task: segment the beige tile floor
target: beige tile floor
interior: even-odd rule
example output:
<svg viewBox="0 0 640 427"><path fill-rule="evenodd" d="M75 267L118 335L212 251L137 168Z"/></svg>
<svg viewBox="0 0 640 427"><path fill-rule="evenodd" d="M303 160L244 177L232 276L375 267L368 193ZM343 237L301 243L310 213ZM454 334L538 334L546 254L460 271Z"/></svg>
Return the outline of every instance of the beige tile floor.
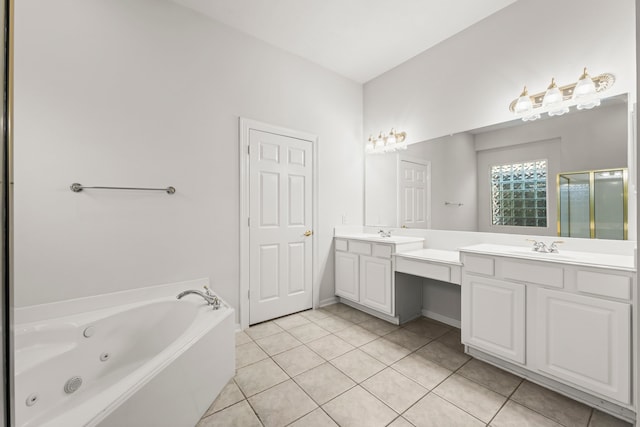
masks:
<svg viewBox="0 0 640 427"><path fill-rule="evenodd" d="M613 427L630 425L612 417L465 355L457 329L423 318L398 327L341 304L337 304L320 309L303 312L254 326L236 335L236 374L208 410L196 427L275 427L284 426L307 427L341 426L346 427L407 427L492 426L499 427L556 426Z"/></svg>

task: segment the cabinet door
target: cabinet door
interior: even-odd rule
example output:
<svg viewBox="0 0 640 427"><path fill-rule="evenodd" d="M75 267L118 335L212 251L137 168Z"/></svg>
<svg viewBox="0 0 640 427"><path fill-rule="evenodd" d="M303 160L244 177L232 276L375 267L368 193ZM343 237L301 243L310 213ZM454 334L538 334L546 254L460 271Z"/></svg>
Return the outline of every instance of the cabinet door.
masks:
<svg viewBox="0 0 640 427"><path fill-rule="evenodd" d="M389 260L366 256L360 256L360 303L369 307L388 314L393 315L392 298L392 292L391 261Z"/></svg>
<svg viewBox="0 0 640 427"><path fill-rule="evenodd" d="M359 300L359 274L358 255L349 253L336 251L335 254L335 294L341 297L349 299L358 302Z"/></svg>
<svg viewBox="0 0 640 427"><path fill-rule="evenodd" d="M524 364L525 360L525 285L469 275L464 276L462 286L462 339L463 343L511 361Z"/></svg>
<svg viewBox="0 0 640 427"><path fill-rule="evenodd" d="M546 289L538 289L536 301L536 335L534 344L536 348L536 364L539 370L556 377L626 404L630 403L630 323L630 304L618 302Z"/></svg>

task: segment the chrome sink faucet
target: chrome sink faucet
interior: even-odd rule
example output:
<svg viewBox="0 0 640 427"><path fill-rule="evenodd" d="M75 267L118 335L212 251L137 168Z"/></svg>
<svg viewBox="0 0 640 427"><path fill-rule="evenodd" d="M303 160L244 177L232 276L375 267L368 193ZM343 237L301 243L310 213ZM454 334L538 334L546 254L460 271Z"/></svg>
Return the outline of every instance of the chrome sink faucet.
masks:
<svg viewBox="0 0 640 427"><path fill-rule="evenodd" d="M379 237L387 238L391 237L391 230L390 230L386 232L382 229L380 229L378 233L381 236Z"/></svg>
<svg viewBox="0 0 640 427"><path fill-rule="evenodd" d="M563 241L554 241L548 248L547 246L544 242L531 239L526 239L529 241L533 242L533 246L532 250L541 253L559 253L559 251L557 245L563 243Z"/></svg>
<svg viewBox="0 0 640 427"><path fill-rule="evenodd" d="M210 291L210 289L206 286L204 286L205 292L197 290L187 290L182 292L177 295L177 299L180 299L187 295L192 294L198 295L204 299L207 303L209 305L215 310L219 309L221 303L218 297Z"/></svg>

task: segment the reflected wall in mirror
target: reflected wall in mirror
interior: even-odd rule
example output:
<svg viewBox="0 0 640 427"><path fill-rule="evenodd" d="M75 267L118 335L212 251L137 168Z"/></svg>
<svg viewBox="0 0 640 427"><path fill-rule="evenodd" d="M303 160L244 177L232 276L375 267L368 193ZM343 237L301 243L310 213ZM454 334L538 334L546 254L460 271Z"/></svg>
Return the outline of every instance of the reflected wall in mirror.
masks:
<svg viewBox="0 0 640 427"><path fill-rule="evenodd" d="M366 155L365 200L365 224L370 226L420 228L544 235L556 236L558 231L558 192L555 180L558 174L565 171L576 171L626 168L629 145L629 111L626 94L602 100L602 106L586 111L573 111L560 117L545 118L532 122L513 121L409 145L405 152L379 155ZM546 161L545 189L539 179L533 184L520 180L523 191L517 195L515 189L509 189L505 196L515 198L511 209L523 209L525 220L514 222L496 220L495 199L492 184L491 167L524 164L539 161ZM409 198L402 184L408 178L403 173L402 161L428 165L424 197L425 225L415 226L405 214L409 209L407 202ZM541 211L532 209L540 207L542 194L546 205L546 220L540 217ZM635 218L635 203L628 202L628 219ZM635 230L630 230L628 238L635 240ZM607 235L595 233L597 238L612 238ZM531 200L525 198L532 194L536 195ZM534 213L533 217L527 216L527 212Z"/></svg>
<svg viewBox="0 0 640 427"><path fill-rule="evenodd" d="M628 202L628 177L627 168L578 172L560 173L557 178L558 206L558 235L566 237L600 238L616 240L626 240L628 232L627 206Z"/></svg>

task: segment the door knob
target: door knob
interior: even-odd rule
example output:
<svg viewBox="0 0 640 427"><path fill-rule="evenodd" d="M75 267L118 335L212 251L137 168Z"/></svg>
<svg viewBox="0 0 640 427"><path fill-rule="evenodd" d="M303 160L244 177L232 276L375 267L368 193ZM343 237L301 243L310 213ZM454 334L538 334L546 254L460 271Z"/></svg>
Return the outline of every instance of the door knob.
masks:
<svg viewBox="0 0 640 427"><path fill-rule="evenodd" d="M307 237L312 235L314 233L310 230L308 230L304 233L304 237L305 236Z"/></svg>

